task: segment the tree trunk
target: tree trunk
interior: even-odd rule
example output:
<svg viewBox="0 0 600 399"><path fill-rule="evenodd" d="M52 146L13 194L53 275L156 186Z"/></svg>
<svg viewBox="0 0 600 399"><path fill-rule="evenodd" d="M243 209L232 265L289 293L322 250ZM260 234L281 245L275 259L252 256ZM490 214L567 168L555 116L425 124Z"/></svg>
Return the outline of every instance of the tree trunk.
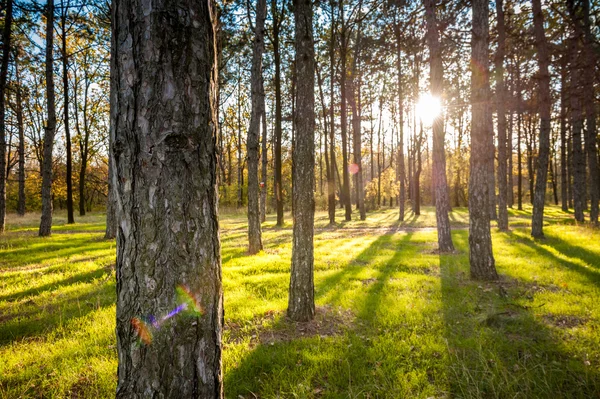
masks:
<svg viewBox="0 0 600 399"><path fill-rule="evenodd" d="M586 192L585 183L586 167L585 160L582 148L582 140L583 120L581 99L580 95L582 87L582 67L579 61L578 52L578 44L576 40L570 40L571 51L570 51L572 63L570 68L571 74L570 99L571 97L571 120L572 142L573 186L574 213L575 219L579 222L584 222L584 210L586 203Z"/></svg>
<svg viewBox="0 0 600 399"><path fill-rule="evenodd" d="M589 173L590 218L591 223L597 225L599 214L599 195L600 197L599 184L600 173L598 161L596 117L596 112L597 102L595 96L595 70L596 72L595 42L590 29L590 5L589 0L581 0L583 11L583 53L585 69L584 77L586 84L583 90L586 120L585 139L585 148Z"/></svg>
<svg viewBox="0 0 600 399"><path fill-rule="evenodd" d="M217 210L218 198L216 92L217 76L214 11L211 1L120 0L113 3L112 18L116 60L115 88L117 86L113 182L117 190L119 224L117 252L117 319L118 381L116 397L222 398L221 340L223 324L223 306L219 230Z"/></svg>
<svg viewBox="0 0 600 399"><path fill-rule="evenodd" d="M340 75L340 85L341 107L340 111L341 119L342 163L343 182L341 198L345 208L345 220L350 222L352 211L350 193L350 187L348 165L348 160L347 109L346 101L347 89L346 85L347 59L348 35L345 23L344 12L344 1L342 0L339 3L341 23L341 34L340 55L341 66Z"/></svg>
<svg viewBox="0 0 600 399"><path fill-rule="evenodd" d="M401 33L399 25L395 20L394 30L395 29L397 52L397 72L399 120L398 167L400 184L399 191L399 221L404 221L405 215L406 190L405 183L406 178L405 173L404 146L404 102L402 86L402 78L401 55L402 50L401 45Z"/></svg>
<svg viewBox="0 0 600 399"><path fill-rule="evenodd" d="M335 175L334 173L337 169L335 159L335 130L334 107L334 103L335 97L334 93L335 63L335 29L336 25L333 0L330 1L331 14L331 32L329 52L330 60L330 126L329 152L331 172L328 181L328 205L329 225L335 225L335 207L336 203L335 194Z"/></svg>
<svg viewBox="0 0 600 399"><path fill-rule="evenodd" d="M7 146L6 141L5 104L8 67L10 55L13 0L7 0L5 6L5 11L4 26L2 36L3 41L2 52L2 62L0 68L0 233L3 233L5 229L6 205L6 158Z"/></svg>
<svg viewBox="0 0 600 399"><path fill-rule="evenodd" d="M54 21L54 0L49 0L46 9L47 13L46 18L46 55L45 59L46 65L45 72L46 76L47 106L48 120L44 136L42 178L42 189L41 193L42 205L42 212L39 232L39 236L48 236L51 234L53 205L52 202L52 157L56 124L55 100L53 68L53 51Z"/></svg>
<svg viewBox="0 0 600 399"><path fill-rule="evenodd" d="M543 231L543 216L548 175L550 142L551 116L550 79L549 70L549 57L544 29L544 24L542 10L540 0L532 0L534 27L539 66L538 86L539 94L540 118L540 129L536 183L533 205L532 230L531 235L536 238L540 238L544 236Z"/></svg>
<svg viewBox="0 0 600 399"><path fill-rule="evenodd" d="M20 50L17 48L15 51L14 61L16 82L16 114L19 138L18 151L19 160L18 161L18 180L19 184L18 193L17 214L24 217L26 204L25 191L25 142L23 112L23 104L19 65L18 59Z"/></svg>
<svg viewBox="0 0 600 399"><path fill-rule="evenodd" d="M68 62L66 33L66 19L68 8L63 5L63 9L61 11L61 23L62 35L61 39L63 83L63 96L64 102L63 106L64 114L64 124L66 155L66 180L67 196L66 200L67 210L67 223L70 224L75 223L74 219L73 200L72 173L72 157L71 138L69 122L69 103L70 105L69 95Z"/></svg>
<svg viewBox="0 0 600 399"><path fill-rule="evenodd" d="M361 38L362 22L358 23L356 40L350 86L350 98L352 113L353 140L354 164L357 166L355 175L356 183L357 205L360 215L360 220L366 220L366 213L364 201L363 174L362 155L361 141L362 143L361 122L361 114L360 105L357 101L357 98L360 99L360 80L358 77L358 65L361 47ZM363 1L359 0L359 10Z"/></svg>
<svg viewBox="0 0 600 399"><path fill-rule="evenodd" d="M291 274L287 315L294 321L310 321L315 315L314 293L314 278L313 274L314 260L313 246L314 222L314 126L315 122L314 103L314 62L313 19L312 2L308 0L295 0L294 5L297 90L297 106L295 118L297 131L293 148L293 169L292 173L293 185L293 208L294 218Z"/></svg>
<svg viewBox="0 0 600 399"><path fill-rule="evenodd" d="M489 205L490 196L488 180L488 166L493 155L490 152L492 134L489 130L491 126L491 106L489 102L489 78L488 74L489 28L488 14L489 10L489 2L485 0L472 0L473 12L472 61L480 68L473 68L471 77L472 103L471 149L469 191L469 248L471 276L475 279L482 280L494 280L498 278L492 248Z"/></svg>
<svg viewBox="0 0 600 399"><path fill-rule="evenodd" d="M498 188L499 193L498 198L498 228L503 231L508 230L507 193L507 155L506 146L507 142L506 133L507 124L506 117L504 75L505 33L505 29L503 5L503 0L496 0L497 25L498 37L498 47L495 60L496 74L496 95L497 107L498 129L498 170L497 174Z"/></svg>
<svg viewBox="0 0 600 399"><path fill-rule="evenodd" d="M248 237L249 241L248 252L251 255L258 253L262 248L262 241L260 211L260 195L258 171L259 153L259 134L261 117L263 113L261 106L265 102L261 98L264 94L261 89L262 77L262 55L264 51L264 25L266 10L266 0L258 0L256 10L255 36L253 45L251 75L251 112L250 125L248 129L246 150L248 162Z"/></svg>
<svg viewBox="0 0 600 399"><path fill-rule="evenodd" d="M261 174L261 181L260 188L261 194L260 217L261 224L266 221L267 206L268 178L268 173L267 169L268 165L267 138L267 131L266 108L265 101L264 80L261 75L261 108L262 112L261 119L262 123L261 154L262 163Z"/></svg>
<svg viewBox="0 0 600 399"><path fill-rule="evenodd" d="M276 200L277 226L281 227L284 223L284 217L282 179L282 156L281 152L282 140L282 110L281 87L281 60L279 39L280 25L280 17L276 0L271 0L271 8L273 23L273 52L275 68L274 80L275 96L275 125L274 130L275 140L274 153L275 157L274 164L274 193Z"/></svg>
<svg viewBox="0 0 600 399"><path fill-rule="evenodd" d="M566 100L567 70L568 54L565 50L561 57L560 72L560 100L561 104L560 113L560 143L561 183L561 207L564 212L568 212L568 192L567 192L569 184L567 170L567 140L566 129L567 109Z"/></svg>
<svg viewBox="0 0 600 399"><path fill-rule="evenodd" d="M433 191L435 198L436 216L439 252L453 252L454 248L451 235L450 221L448 215L450 204L446 173L446 163L444 143L443 113L434 118L432 127L433 137L432 149L433 155L432 173ZM443 68L436 15L436 0L424 0L427 29L426 36L430 52L430 77L431 93L432 97L441 99L443 92Z"/></svg>

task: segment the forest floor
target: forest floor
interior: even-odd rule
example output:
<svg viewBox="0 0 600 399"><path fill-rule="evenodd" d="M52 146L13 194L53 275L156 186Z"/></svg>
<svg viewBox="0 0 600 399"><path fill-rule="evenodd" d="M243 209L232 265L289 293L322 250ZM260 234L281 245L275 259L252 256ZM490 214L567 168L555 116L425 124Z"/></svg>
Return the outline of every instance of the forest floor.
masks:
<svg viewBox="0 0 600 399"><path fill-rule="evenodd" d="M529 236L531 209L510 212L511 232L503 233L493 228L493 248L501 280L489 284L469 279L468 252L468 213L460 207L451 213L456 254L437 254L434 210L426 206L419 217L408 213L406 222L398 223L396 208L369 213L366 221L351 221L327 228L327 213L317 213L315 239L315 292L318 314L313 322L294 324L286 319L292 232L289 213L284 228L276 228L272 214L263 225L264 251L254 257L246 255L246 215L231 213L221 215L225 325L223 358L225 391L227 398L267 398L271 397L330 398L420 397L425 398L495 398L600 397L600 230L574 223L572 215L552 206L547 208L545 239L536 241ZM115 343L115 243L104 239L104 214L94 214L77 219L77 225L66 225L65 214L57 212L52 238L37 238L38 213L21 218L9 214L7 234L0 236L0 398L109 398L115 395L117 361ZM342 210L338 210L337 220L343 220Z"/></svg>

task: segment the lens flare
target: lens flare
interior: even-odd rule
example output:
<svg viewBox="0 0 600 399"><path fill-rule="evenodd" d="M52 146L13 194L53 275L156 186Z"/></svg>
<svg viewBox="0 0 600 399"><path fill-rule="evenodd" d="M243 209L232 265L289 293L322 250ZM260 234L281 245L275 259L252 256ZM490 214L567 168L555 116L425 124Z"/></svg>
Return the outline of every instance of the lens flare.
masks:
<svg viewBox="0 0 600 399"><path fill-rule="evenodd" d="M197 298L186 286L181 285L178 286L176 291L177 293L178 299L181 305L186 305L185 310L191 314L200 316L204 314L204 311Z"/></svg>
<svg viewBox="0 0 600 399"><path fill-rule="evenodd" d="M353 163L348 166L348 169L349 173L353 175L358 173L360 168L359 167L357 164Z"/></svg>
<svg viewBox="0 0 600 399"><path fill-rule="evenodd" d="M151 345L153 338L152 333L145 322L138 318L134 317L131 321L132 326L133 326L140 341L147 345Z"/></svg>

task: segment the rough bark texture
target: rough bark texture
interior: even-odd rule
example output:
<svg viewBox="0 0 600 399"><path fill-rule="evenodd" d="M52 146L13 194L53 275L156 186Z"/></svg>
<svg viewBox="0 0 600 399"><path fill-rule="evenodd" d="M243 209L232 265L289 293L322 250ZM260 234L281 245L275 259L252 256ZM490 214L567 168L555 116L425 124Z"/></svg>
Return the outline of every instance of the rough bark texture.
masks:
<svg viewBox="0 0 600 399"><path fill-rule="evenodd" d="M256 10L255 36L253 46L251 73L251 116L247 139L248 179L248 236L249 242L248 253L252 255L258 253L262 248L261 222L260 215L260 195L258 169L259 157L259 134L261 117L263 113L261 107L264 103L261 98L264 94L261 87L262 79L262 55L264 51L264 25L266 10L266 0L258 0Z"/></svg>
<svg viewBox="0 0 600 399"><path fill-rule="evenodd" d="M118 373L117 398L222 398L221 342L223 315L219 227L218 223L216 86L217 78L214 10L210 0L119 0L113 2L112 17L116 62L115 87L117 92L113 182L117 191L119 226L117 240L117 325ZM189 292L202 313L183 312L165 321L164 317L177 306L177 286ZM134 318L147 319L153 336L150 343L141 342L134 327L141 323ZM152 319L163 323L159 328L153 326Z"/></svg>
<svg viewBox="0 0 600 399"><path fill-rule="evenodd" d="M2 52L2 62L0 68L0 233L4 232L5 228L6 204L6 154L7 150L6 139L5 110L5 94L7 79L11 40L12 14L12 0L7 0L6 5L4 25L2 36L3 41Z"/></svg>
<svg viewBox="0 0 600 399"><path fill-rule="evenodd" d="M534 23L534 31L536 43L539 68L539 83L540 131L538 152L537 173L535 181L536 185L534 194L532 224L532 236L538 238L543 237L543 216L547 183L550 145L551 113L550 85L549 64L549 57L546 38L544 31L544 22L540 0L532 0L533 15Z"/></svg>
<svg viewBox="0 0 600 399"><path fill-rule="evenodd" d="M498 130L498 169L497 178L499 194L498 197L498 228L504 231L508 230L507 193L507 144L506 131L507 127L505 99L504 70L505 40L505 29L503 5L503 0L496 0L497 25L498 37L498 47L495 60L496 74L496 94L497 108Z"/></svg>
<svg viewBox="0 0 600 399"><path fill-rule="evenodd" d="M64 113L64 124L66 155L66 180L67 196L66 200L67 210L67 223L71 224L76 222L74 220L73 197L72 170L72 154L71 137L69 121L69 106L70 102L69 95L68 65L66 21L68 7L63 5L63 9L61 11L61 21L60 21L62 32L61 42L62 60L62 70L63 74L62 78L63 84L63 97L64 103L63 107Z"/></svg>
<svg viewBox="0 0 600 399"><path fill-rule="evenodd" d="M488 49L489 31L489 23L488 19L489 5L488 0L472 0L473 12L472 59L472 71L471 84L472 96L471 100L472 106L471 146L469 192L469 241L470 271L473 278L483 280L495 280L498 276L495 267L495 261L493 255L490 228L488 169L489 159L492 155L489 150L492 135L490 131L491 107L489 100Z"/></svg>
<svg viewBox="0 0 600 399"><path fill-rule="evenodd" d="M283 226L284 222L283 196L282 181L282 156L281 152L282 138L282 117L281 82L281 59L279 41L279 33L280 23L276 0L272 0L271 4L273 24L273 50L275 69L274 81L275 93L275 121L274 132L275 136L274 145L274 154L275 158L274 163L274 193L276 200L277 226Z"/></svg>
<svg viewBox="0 0 600 399"><path fill-rule="evenodd" d="M42 212L39 233L40 236L48 236L51 234L53 205L51 192L52 184L52 158L55 132L56 128L55 96L54 87L53 63L54 9L54 0L49 0L47 4L46 27L46 55L45 59L46 65L45 71L46 77L46 85L47 107L48 118L44 136L43 151L42 182L41 198L42 202Z"/></svg>
<svg viewBox="0 0 600 399"><path fill-rule="evenodd" d="M314 152L315 148L314 135L315 114L314 109L314 75L315 69L314 58L313 19L312 2L308 0L294 0L294 7L297 89L295 118L296 128L296 133L292 156L293 164L292 178L293 182L293 211L294 217L291 273L287 314L294 321L307 321L312 319L315 313L313 268L314 264L313 242L314 228Z"/></svg>
<svg viewBox="0 0 600 399"><path fill-rule="evenodd" d="M447 183L444 141L443 112L433 119L432 158L433 156L432 173L433 191L435 198L437 230L438 236L439 252L450 252L454 250L451 234L450 221L448 216L448 212L450 205L449 193ZM436 0L424 0L427 29L427 41L430 52L430 73L431 95L441 101L443 89L443 68L436 16Z"/></svg>

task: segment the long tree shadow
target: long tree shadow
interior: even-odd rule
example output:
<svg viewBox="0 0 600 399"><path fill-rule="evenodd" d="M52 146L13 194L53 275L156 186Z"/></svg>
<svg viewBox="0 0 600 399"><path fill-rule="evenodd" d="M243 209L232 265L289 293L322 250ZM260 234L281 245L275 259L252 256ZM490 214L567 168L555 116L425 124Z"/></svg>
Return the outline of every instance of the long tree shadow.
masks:
<svg viewBox="0 0 600 399"><path fill-rule="evenodd" d="M463 256L440 255L442 306L448 350L447 354L449 395L453 397L470 398L498 398L513 397L522 398L555 397L583 398L596 397L600 394L600 376L595 368L586 366L581 359L577 359L566 350L560 331L543 323L533 307L520 304L518 299L520 295L518 284L509 284L505 278L499 282L487 283L472 281L468 276L468 248L464 239L457 247L464 252ZM542 248L539 253L554 261L554 256ZM523 243L539 251L536 243Z"/></svg>
<svg viewBox="0 0 600 399"><path fill-rule="evenodd" d="M390 235L381 235L341 270L323 279L316 279L316 298L321 304L325 300L328 304L325 308L337 306L342 296L354 293L353 305L354 321L344 326L342 331L333 335L325 335L317 330L314 335L306 337L296 336L289 339L267 343L261 342L250 343L250 353L243 355L226 369L225 386L228 397L256 397L295 396L310 397L324 395L347 397L364 396L366 390L379 391L379 395L386 395L386 390L373 383L373 374L381 368L373 359L371 346L379 330L376 326L378 311L382 304L385 288L394 272L410 269L402 263L402 250L395 251L390 257L373 262L373 257L385 246L399 246L409 242L411 235L404 234L399 245ZM275 331L288 328L291 322L282 314L270 328ZM369 268L375 278L357 281L357 275ZM303 327L299 324L291 329Z"/></svg>
<svg viewBox="0 0 600 399"><path fill-rule="evenodd" d="M115 282L105 280L79 286L75 289L65 292L61 292L49 298L39 298L35 297L8 312L0 314L0 347L25 338L29 339L44 336L56 329L67 325L76 319L83 318L89 313L98 309L113 305L115 301Z"/></svg>

